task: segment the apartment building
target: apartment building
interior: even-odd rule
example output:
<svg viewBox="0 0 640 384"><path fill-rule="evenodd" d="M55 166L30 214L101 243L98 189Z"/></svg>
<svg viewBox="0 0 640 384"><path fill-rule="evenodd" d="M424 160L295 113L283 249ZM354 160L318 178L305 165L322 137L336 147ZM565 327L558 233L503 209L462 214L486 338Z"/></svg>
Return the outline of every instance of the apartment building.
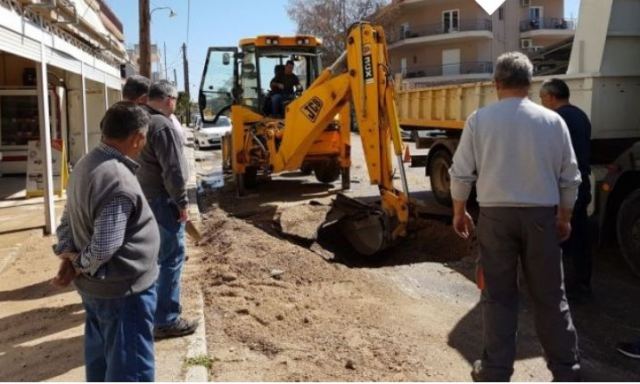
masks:
<svg viewBox="0 0 640 384"><path fill-rule="evenodd" d="M402 75L407 86L457 81L479 80L490 78L495 60L501 53L516 50L531 54L572 37L575 31L575 21L564 17L564 0L507 0L493 15L489 15L473 0L393 0L391 4L379 11L373 18L384 26L387 36L390 60L394 72Z"/></svg>

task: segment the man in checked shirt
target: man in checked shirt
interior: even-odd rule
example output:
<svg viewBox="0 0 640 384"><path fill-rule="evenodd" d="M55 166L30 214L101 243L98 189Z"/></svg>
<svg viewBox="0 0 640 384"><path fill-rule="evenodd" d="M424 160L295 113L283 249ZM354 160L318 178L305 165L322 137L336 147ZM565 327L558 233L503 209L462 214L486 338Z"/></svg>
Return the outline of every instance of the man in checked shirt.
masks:
<svg viewBox="0 0 640 384"><path fill-rule="evenodd" d="M143 109L130 102L120 102L112 106L106 113L101 123L102 143L79 161L74 169L69 181L67 204L57 234L58 242L53 251L62 259L58 275L53 280L53 284L62 287L69 285L72 280L81 297L86 312L85 333L85 368L87 381L154 381L153 319L156 306L156 293L155 282L158 276L157 257L160 245L160 236L158 226L135 175L139 166L132 158L137 157L145 144L149 118Z"/></svg>

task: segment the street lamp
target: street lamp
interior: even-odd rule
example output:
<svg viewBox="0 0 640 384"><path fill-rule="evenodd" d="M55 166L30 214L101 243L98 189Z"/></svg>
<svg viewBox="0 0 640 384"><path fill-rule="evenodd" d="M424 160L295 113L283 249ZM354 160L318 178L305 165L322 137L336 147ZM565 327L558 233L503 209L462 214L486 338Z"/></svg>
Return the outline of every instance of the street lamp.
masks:
<svg viewBox="0 0 640 384"><path fill-rule="evenodd" d="M163 10L165 9L170 11L169 16L171 18L172 18L178 15L177 14L171 7L155 7L157 8L153 8L150 12L150 19L153 13L154 12L158 10Z"/></svg>
<svg viewBox="0 0 640 384"><path fill-rule="evenodd" d="M149 0L139 0L139 18L140 32L139 37L140 53L139 58L140 74L149 78L151 77L150 42L150 23L151 15L154 11L166 9L170 11L169 17L174 17L176 14L171 7L157 7L149 11Z"/></svg>

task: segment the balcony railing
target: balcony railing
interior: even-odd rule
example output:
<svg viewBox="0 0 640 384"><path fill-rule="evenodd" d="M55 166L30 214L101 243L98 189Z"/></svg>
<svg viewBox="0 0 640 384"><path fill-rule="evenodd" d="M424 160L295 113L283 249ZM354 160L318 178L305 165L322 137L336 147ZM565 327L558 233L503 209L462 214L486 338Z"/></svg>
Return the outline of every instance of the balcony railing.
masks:
<svg viewBox="0 0 640 384"><path fill-rule="evenodd" d="M413 66L407 67L404 71L400 68L397 68L396 73L402 73L404 78L408 79L413 78L444 76L451 76L469 74L489 74L493 73L493 62L460 62L462 63L457 63L435 66Z"/></svg>
<svg viewBox="0 0 640 384"><path fill-rule="evenodd" d="M520 31L523 32L535 30L545 29L566 30L575 30L576 24L575 19L557 18L529 18L531 19L522 20L520 24Z"/></svg>
<svg viewBox="0 0 640 384"><path fill-rule="evenodd" d="M420 37L469 31L492 31L492 23L490 19L469 19L465 20L460 20L457 26L454 27L443 23L439 23L416 25L411 25L409 29L401 28L396 31L390 31L392 32L389 36L389 44L394 43L402 40Z"/></svg>
<svg viewBox="0 0 640 384"><path fill-rule="evenodd" d="M120 20L106 3L104 0L98 0L98 3L100 7L101 12L108 18L121 33L123 33L123 25L121 21Z"/></svg>

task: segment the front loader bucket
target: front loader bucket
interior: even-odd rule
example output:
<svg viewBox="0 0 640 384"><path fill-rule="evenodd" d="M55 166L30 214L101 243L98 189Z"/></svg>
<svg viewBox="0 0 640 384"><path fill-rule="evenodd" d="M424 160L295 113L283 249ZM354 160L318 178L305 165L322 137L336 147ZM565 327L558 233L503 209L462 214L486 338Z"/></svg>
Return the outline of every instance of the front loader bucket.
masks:
<svg viewBox="0 0 640 384"><path fill-rule="evenodd" d="M391 236L389 222L387 215L377 206L364 203L341 194L339 193L333 203L332 210L327 216L327 221L337 225L339 230L345 237L357 252L365 256L371 256L387 248L391 243Z"/></svg>

